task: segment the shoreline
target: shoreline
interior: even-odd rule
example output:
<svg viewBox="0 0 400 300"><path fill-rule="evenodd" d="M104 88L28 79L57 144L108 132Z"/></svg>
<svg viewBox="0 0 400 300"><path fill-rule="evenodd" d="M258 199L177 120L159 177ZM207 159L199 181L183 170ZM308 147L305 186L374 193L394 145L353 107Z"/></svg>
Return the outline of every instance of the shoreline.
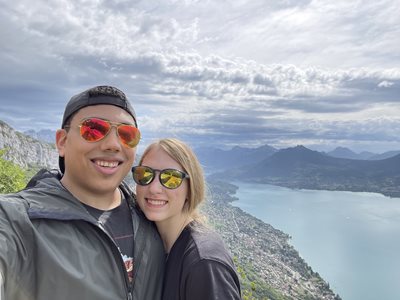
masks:
<svg viewBox="0 0 400 300"><path fill-rule="evenodd" d="M390 276L395 278L399 275L397 264L392 263L385 268L384 264L397 259L393 251L400 249L400 244L391 237L400 232L400 225L398 217L400 210L400 204L398 200L380 193L295 189L267 184L263 188L257 184L242 184L238 181L237 186L241 188L234 194L238 200L232 204L293 236L288 242L301 253L303 258L331 284L331 288L347 299L357 299L363 297L367 299L376 299L380 295L384 295L388 299L397 299L393 284L381 279ZM376 284L375 290L369 294L365 291L364 281ZM364 267L371 263L374 267L371 274ZM349 274L350 270L354 275L358 278L353 278Z"/></svg>
<svg viewBox="0 0 400 300"><path fill-rule="evenodd" d="M241 209L232 205L232 202L238 199L235 195L238 187L229 183L218 182L211 185L212 199L203 207L203 211L209 219L211 225L221 236L241 268L245 268L249 281L255 283L258 299L265 297L272 299L322 299L331 300L342 299L330 289L329 284L322 279L318 273L314 271L300 255L298 251L289 243L291 236ZM276 296L271 296L272 291Z"/></svg>
<svg viewBox="0 0 400 300"><path fill-rule="evenodd" d="M276 183L266 182L243 181L243 183L254 184L267 185L294 190L307 191L319 191L338 192L361 193L367 193L380 195L392 199L400 199L400 192L391 193L387 193L371 189L372 190L356 189L344 189L336 188L336 189L321 187L320 188L314 187L308 187L289 184L280 184ZM234 196L239 188L235 183L237 181L233 181L229 182L228 181L224 182L235 187L235 191L232 195L232 202L239 199L235 196Z"/></svg>

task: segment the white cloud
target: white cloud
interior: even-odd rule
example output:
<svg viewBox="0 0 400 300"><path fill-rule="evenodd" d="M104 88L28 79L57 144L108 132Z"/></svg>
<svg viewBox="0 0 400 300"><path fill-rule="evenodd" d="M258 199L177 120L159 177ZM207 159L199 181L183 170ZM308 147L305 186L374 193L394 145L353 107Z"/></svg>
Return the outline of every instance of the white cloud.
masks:
<svg viewBox="0 0 400 300"><path fill-rule="evenodd" d="M378 85L378 87L384 87L382 88L392 87L390 86L394 85L394 83L389 81L383 80L385 81L380 82Z"/></svg>

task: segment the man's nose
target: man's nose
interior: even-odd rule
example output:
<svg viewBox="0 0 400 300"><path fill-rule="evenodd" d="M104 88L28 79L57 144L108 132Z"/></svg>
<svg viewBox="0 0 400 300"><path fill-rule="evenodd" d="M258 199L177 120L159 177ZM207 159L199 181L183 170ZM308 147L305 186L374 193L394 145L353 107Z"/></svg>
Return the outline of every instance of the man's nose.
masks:
<svg viewBox="0 0 400 300"><path fill-rule="evenodd" d="M114 125L113 125L110 130L110 131L101 142L102 142L102 147L104 150L113 151L120 151L122 146L120 139L117 132L117 127Z"/></svg>

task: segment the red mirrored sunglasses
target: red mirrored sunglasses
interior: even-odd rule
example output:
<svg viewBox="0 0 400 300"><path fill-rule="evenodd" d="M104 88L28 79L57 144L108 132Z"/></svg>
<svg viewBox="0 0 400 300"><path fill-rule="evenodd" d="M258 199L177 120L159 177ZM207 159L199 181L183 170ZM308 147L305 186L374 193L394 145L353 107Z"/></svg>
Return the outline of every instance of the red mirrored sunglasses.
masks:
<svg viewBox="0 0 400 300"><path fill-rule="evenodd" d="M139 143L140 139L140 132L138 128L133 125L129 124L111 122L111 121L103 119L90 117L83 120L78 127L80 128L80 134L82 138L89 142L96 142L101 140L107 136L111 130L112 127L116 127L117 135L123 145L130 148L134 148ZM68 128L71 126L64 126L64 128Z"/></svg>

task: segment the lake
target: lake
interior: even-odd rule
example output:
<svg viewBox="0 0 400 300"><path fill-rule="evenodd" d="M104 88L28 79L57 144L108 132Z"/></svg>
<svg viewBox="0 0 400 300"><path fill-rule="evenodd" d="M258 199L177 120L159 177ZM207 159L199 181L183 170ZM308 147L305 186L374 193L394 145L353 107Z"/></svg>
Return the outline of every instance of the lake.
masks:
<svg viewBox="0 0 400 300"><path fill-rule="evenodd" d="M297 190L263 184L233 183L239 187L236 196L240 199L231 204L238 207L291 236L290 242L311 267L316 271L327 281L334 292L339 294L343 300L400 300L400 198L390 198L379 194L331 191Z"/></svg>

